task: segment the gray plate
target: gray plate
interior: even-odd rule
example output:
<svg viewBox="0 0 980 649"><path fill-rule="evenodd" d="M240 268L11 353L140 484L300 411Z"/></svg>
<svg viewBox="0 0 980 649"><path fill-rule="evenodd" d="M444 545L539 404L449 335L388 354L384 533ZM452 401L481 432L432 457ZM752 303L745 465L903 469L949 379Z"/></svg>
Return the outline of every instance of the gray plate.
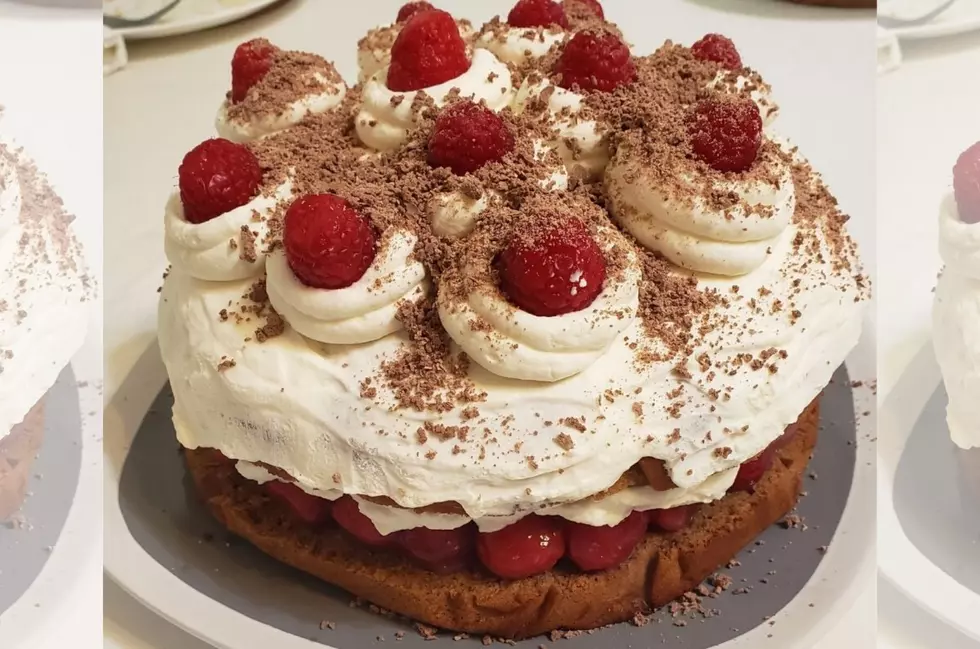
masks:
<svg viewBox="0 0 980 649"><path fill-rule="evenodd" d="M120 480L119 505L130 534L150 556L188 585L221 604L285 632L343 649L377 646L379 636L391 643L397 630L406 634L397 647L431 649L408 623L383 618L349 606L350 595L273 560L220 527L197 500L180 455L170 419L173 398L168 386L160 393L139 428L125 462ZM682 646L686 649L707 649L742 634L773 616L801 591L823 558L820 548L829 544L843 512L851 486L855 464L856 434L853 397L846 369L842 366L823 395L820 440L810 471L804 487L809 495L802 499L797 513L804 518L809 530L772 528L738 556L741 566L724 571L734 580L733 588L748 587L752 592L742 595L729 593L705 603L720 613L715 617L692 620L683 629L668 622L640 627L623 624L563 642L562 648ZM527 649L537 649L540 637L516 644ZM483 645L475 638L452 646L464 648ZM319 629L324 620L336 623L335 630ZM656 617L670 619L663 611Z"/></svg>
<svg viewBox="0 0 980 649"><path fill-rule="evenodd" d="M72 505L80 474L82 446L82 425L75 376L69 366L61 375L48 394L45 406L45 437L33 470L28 489L29 494L20 513L28 527L14 528L0 524L0 614L10 607L30 586L40 573L60 535Z"/></svg>
<svg viewBox="0 0 980 649"><path fill-rule="evenodd" d="M898 520L908 538L930 561L963 586L980 594L980 516L980 450L964 451L955 446L950 439L945 422L946 393L941 384L929 400L912 430L901 456L895 476L893 499ZM966 466L976 472L972 478L966 474Z"/></svg>

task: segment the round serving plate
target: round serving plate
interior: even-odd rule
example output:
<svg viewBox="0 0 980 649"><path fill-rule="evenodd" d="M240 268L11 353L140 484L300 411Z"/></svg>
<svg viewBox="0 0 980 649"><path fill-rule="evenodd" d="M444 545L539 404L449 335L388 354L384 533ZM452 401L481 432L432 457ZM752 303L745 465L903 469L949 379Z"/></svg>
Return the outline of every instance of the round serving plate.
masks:
<svg viewBox="0 0 980 649"><path fill-rule="evenodd" d="M234 22L256 13L278 2L283 2L287 0L183 0L181 4L157 21L147 25L114 29L115 32L130 40L162 38L190 33ZM115 7L139 5L139 0L106 0L104 9L109 14ZM136 12L122 15L142 16L149 13L161 4L157 1L150 10L143 13ZM144 6L150 4L143 1Z"/></svg>
<svg viewBox="0 0 980 649"><path fill-rule="evenodd" d="M893 28L888 30L900 38L907 39L927 39L951 36L966 33L980 29L980 4L974 0L956 0L951 7L930 22L922 25ZM879 13L885 13L887 9L887 0L879 0Z"/></svg>
<svg viewBox="0 0 980 649"><path fill-rule="evenodd" d="M263 35L283 46L314 51L337 63L348 79L355 75L355 39L396 12L402 0L380 0L335 11L332 3L304 2L279 17L266 13L260 30L249 31L247 22L214 30L209 41L175 55L141 60L106 81L107 164L106 189L107 300L104 494L105 566L108 574L136 599L171 622L215 646L236 649L269 646L284 649L374 646L379 635L392 643L396 630L406 631L399 644L420 643L413 629L348 606L350 597L268 558L219 529L203 512L187 482L169 421L167 379L155 340L157 292L164 267L162 210L182 153L209 134L215 107L227 84L227 62L239 41ZM723 571L753 590L747 595L726 594L707 603L723 614L679 629L668 622L638 628L622 625L564 642L571 649L605 646L656 646L679 643L688 648L772 646L811 649L845 614L874 578L874 397L869 387L850 388L840 372L822 415L824 431L815 461L818 480L809 480L799 509L811 529L804 531L775 527L765 533L766 544L747 548L738 568ZM725 32L738 43L744 57L772 83L783 110L777 127L813 162L853 218L850 228L862 245L866 267L874 269L873 141L874 69L853 66L874 37L873 17L811 20L813 9L789 4L764 16L767 39L758 39L760 3L743 13L705 1L643 3L626 0L602 0L608 17L624 27L637 52L650 52L668 39L690 43L709 31ZM874 306L869 304L863 340L846 361L849 377L866 381L876 374ZM480 23L511 8L512 0L441 0L438 5ZM167 106L175 128L164 132L145 126L159 118L166 99L159 75L180 80L188 90L177 105ZM812 92L829 84L852 99L847 105ZM323 38L324 24L344 38ZM335 622L335 630L318 628L324 621ZM840 44L827 51L828 38ZM523 645L537 648L541 638ZM129 163L138 154L141 165Z"/></svg>
<svg viewBox="0 0 980 649"><path fill-rule="evenodd" d="M946 396L931 344L923 347L880 403L878 455L878 536L879 540L878 560L881 573L908 597L939 618L976 640L980 639L980 562L976 561L980 553L980 488L975 487L980 480L980 450L966 451L957 448L950 439L945 419Z"/></svg>

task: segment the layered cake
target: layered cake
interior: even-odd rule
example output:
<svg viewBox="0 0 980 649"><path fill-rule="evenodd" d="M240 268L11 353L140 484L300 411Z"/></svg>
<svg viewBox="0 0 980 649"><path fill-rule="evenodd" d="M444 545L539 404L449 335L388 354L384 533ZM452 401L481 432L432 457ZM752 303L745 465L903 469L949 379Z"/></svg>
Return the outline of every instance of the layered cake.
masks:
<svg viewBox="0 0 980 649"><path fill-rule="evenodd" d="M297 60L322 61L257 40L240 45L232 60L232 88L248 86L238 101L229 94L221 108L243 133L260 120L277 128L245 143L216 138L196 145L183 160L164 215L170 267L161 295L158 336L175 398L173 422L200 496L220 522L268 554L383 607L437 627L518 638L558 629L591 629L663 605L697 585L793 507L817 436L820 394L858 339L869 286L836 200L798 151L773 134L776 107L769 86L744 63L731 40L713 33L688 46L667 42L651 55L634 54L594 0L520 0L511 11L470 33L462 20L421 2L400 11L391 47L362 69L363 82L346 88L337 102L289 120L320 88L283 83L260 119L236 107L304 69Z"/></svg>
<svg viewBox="0 0 980 649"><path fill-rule="evenodd" d="M18 149L0 143L0 521L7 519L21 507L33 462L41 443L43 431L43 398L81 344L85 334L86 304L93 290L81 253L80 246L71 229L72 217L66 213L61 201L31 161Z"/></svg>
<svg viewBox="0 0 980 649"><path fill-rule="evenodd" d="M947 421L954 442L963 449L980 448L980 402L976 398L980 385L980 224L980 142L961 153L954 168L954 191L944 198L940 209L939 236L940 252L945 265L937 286L933 314L934 344L949 399Z"/></svg>

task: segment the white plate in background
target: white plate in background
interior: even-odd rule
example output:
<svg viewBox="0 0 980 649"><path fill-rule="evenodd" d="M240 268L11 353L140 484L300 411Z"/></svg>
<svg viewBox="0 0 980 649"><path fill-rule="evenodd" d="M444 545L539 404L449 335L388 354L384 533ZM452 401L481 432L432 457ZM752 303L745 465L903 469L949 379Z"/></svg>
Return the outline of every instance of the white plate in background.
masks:
<svg viewBox="0 0 980 649"><path fill-rule="evenodd" d="M277 2L282 2L287 0L183 0L180 4L157 21L149 25L116 29L112 30L129 40L160 38L185 34L233 22L253 14ZM104 12L111 15L116 10L125 7L126 11L132 11L128 5L139 4L128 0L104 0ZM126 16L148 15L155 7L149 7L147 13L133 13Z"/></svg>
<svg viewBox="0 0 980 649"><path fill-rule="evenodd" d="M965 33L976 30L980 30L980 0L956 0L952 6L928 24L888 29L899 38L914 39L922 39L942 37ZM882 5L886 4L885 0L878 0ZM882 6L878 11L882 13Z"/></svg>

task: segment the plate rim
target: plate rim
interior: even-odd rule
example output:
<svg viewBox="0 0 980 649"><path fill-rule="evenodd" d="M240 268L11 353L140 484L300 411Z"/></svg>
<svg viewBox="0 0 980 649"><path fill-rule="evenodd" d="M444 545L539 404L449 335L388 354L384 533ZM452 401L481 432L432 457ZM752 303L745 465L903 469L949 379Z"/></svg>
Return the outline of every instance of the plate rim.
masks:
<svg viewBox="0 0 980 649"><path fill-rule="evenodd" d="M121 468L131 437L167 378L154 337L151 346L118 385L118 389L105 407L105 449L103 503L105 538L104 572L129 595L169 622L200 639L222 649L244 649L264 642L281 649L343 649L290 634L251 618L208 597L187 584L155 561L130 535L118 501L119 475L113 455ZM772 619L782 624L762 624L712 649L743 649L770 642L788 649L810 649L832 626L823 622L839 618L875 579L875 493L876 453L871 440L878 415L862 416L856 392L857 455L850 494L827 554L803 589ZM845 361L854 378L874 375L875 339L873 325L866 315L864 335ZM142 394L129 394L142 386Z"/></svg>
<svg viewBox="0 0 980 649"><path fill-rule="evenodd" d="M878 507L877 536L889 542L879 544L877 556L878 572L905 596L936 618L976 640L980 640L980 618L976 618L975 611L980 610L980 595L952 578L937 566L916 547L906 535L895 510L893 494L895 470L911 433L912 424L902 425L902 422L915 422L924 406L942 382L932 351L932 336L903 372L890 391L879 398L879 440L877 452L877 497ZM927 377L918 383L926 383L932 388L924 391L918 388L913 394L905 394L906 377ZM942 593L942 602L937 597L930 597L925 593Z"/></svg>
<svg viewBox="0 0 980 649"><path fill-rule="evenodd" d="M975 17L966 17L953 21L943 21L931 22L924 25L894 28L887 30L899 38L913 40L921 40L961 34L980 29L980 10Z"/></svg>
<svg viewBox="0 0 980 649"><path fill-rule="evenodd" d="M276 3L288 0L253 0L249 4L229 8L205 15L174 22L158 22L144 26L113 29L112 31L126 39L133 40L144 40L176 36L203 30L237 21Z"/></svg>

